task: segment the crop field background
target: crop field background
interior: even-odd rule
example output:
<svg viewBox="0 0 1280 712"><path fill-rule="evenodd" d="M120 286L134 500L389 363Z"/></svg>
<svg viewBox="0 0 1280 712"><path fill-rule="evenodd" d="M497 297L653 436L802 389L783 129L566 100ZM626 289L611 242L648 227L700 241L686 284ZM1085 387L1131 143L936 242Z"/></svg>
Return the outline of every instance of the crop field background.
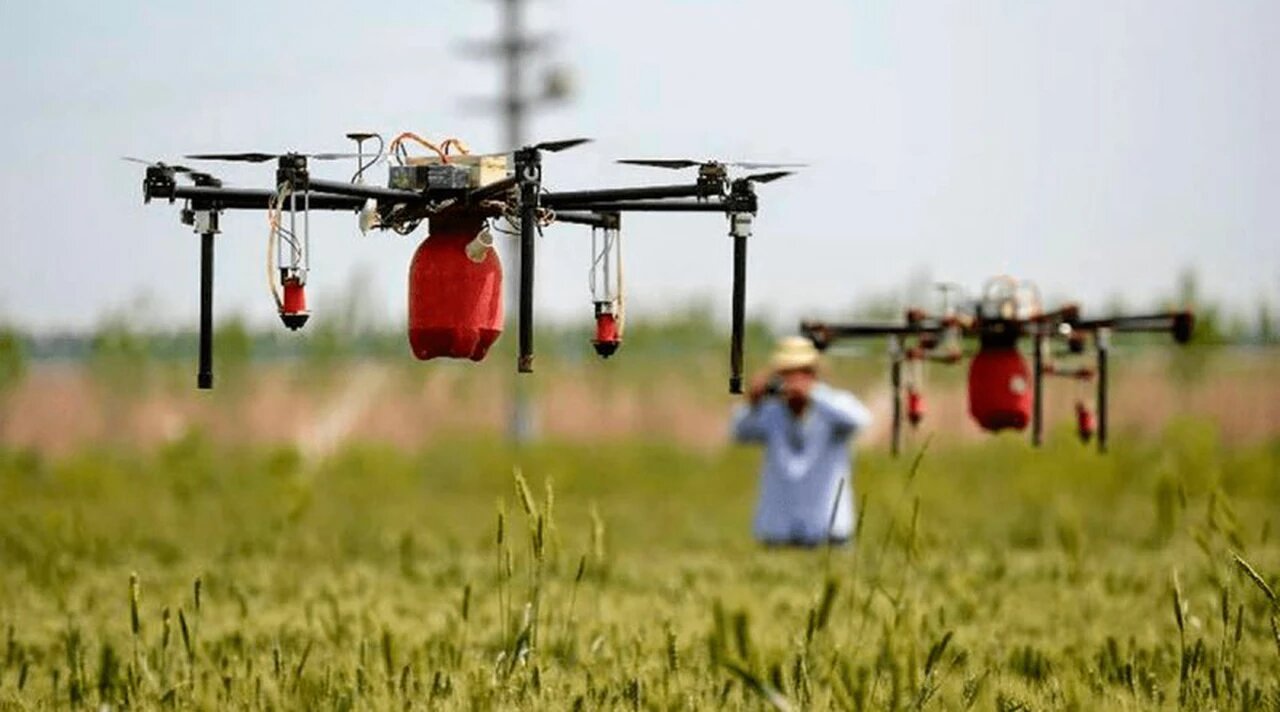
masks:
<svg viewBox="0 0 1280 712"><path fill-rule="evenodd" d="M0 711L689 711L1280 712L1280 81L1280 0L877 2L760 0L253 2L72 2L0 2L0 605ZM858 397L873 417L850 446L854 534L838 546L767 548L752 536L763 452L731 443L730 361L757 384L780 341L815 319L831 328L819 378ZM970 355L993 356L991 378L975 377L976 401L1026 395L1009 342L1043 372L1043 448L1027 432L988 434L970 418ZM894 458L888 330L912 417L925 410ZM1109 452L1080 439L1097 409L1096 373L1107 372ZM504 331L481 362L414 356L461 349L474 332Z"/></svg>
<svg viewBox="0 0 1280 712"><path fill-rule="evenodd" d="M902 458L889 459L880 431L860 444L854 490L860 516L855 543L838 549L762 550L748 537L758 453L724 443L728 400L719 392L720 352L647 355L639 338L634 358L600 366L550 356L536 379L544 438L516 451L500 438L505 357L477 367L426 367L378 358L227 364L220 390L196 395L186 361L110 356L26 364L6 388L0 462L0 708L411 709L1280 709L1280 447L1274 350L1231 350L1183 363L1134 346L1121 364L1114 448L1105 457L1077 443L1065 419L1054 420L1045 450L1032 451L1020 437L980 437L964 429L961 372L932 376L935 409ZM853 387L885 418L880 361L873 356L836 363L832 379ZM1057 383L1050 402L1068 413L1072 391Z"/></svg>

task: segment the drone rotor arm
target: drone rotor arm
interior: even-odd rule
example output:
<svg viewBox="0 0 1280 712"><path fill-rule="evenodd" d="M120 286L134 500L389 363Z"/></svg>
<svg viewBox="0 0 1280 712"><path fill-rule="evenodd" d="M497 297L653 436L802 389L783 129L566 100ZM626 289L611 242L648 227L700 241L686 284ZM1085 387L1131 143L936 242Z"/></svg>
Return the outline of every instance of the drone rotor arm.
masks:
<svg viewBox="0 0 1280 712"><path fill-rule="evenodd" d="M650 200L663 200L675 198L700 198L717 197L719 193L715 186L700 183L651 186L644 186L559 192L546 194L542 199L542 205L553 208L568 208L597 203Z"/></svg>
<svg viewBox="0 0 1280 712"><path fill-rule="evenodd" d="M422 202L426 200L426 196L422 193L406 190L328 180L309 178L307 182L308 190L326 194L338 195L377 200L381 202L396 203L411 203Z"/></svg>
<svg viewBox="0 0 1280 712"><path fill-rule="evenodd" d="M173 187L171 194L149 194L148 197L191 201L193 209L204 210L268 210L277 196L276 191L263 189L225 188L181 185ZM308 199L308 210L339 211L359 211L363 206L365 200L355 197L325 193L311 192Z"/></svg>
<svg viewBox="0 0 1280 712"><path fill-rule="evenodd" d="M807 334L823 333L832 340L879 337L884 336L907 336L929 334L942 334L945 330L945 326L928 322L920 322L912 324L836 323L808 321L802 322L801 331Z"/></svg>
<svg viewBox="0 0 1280 712"><path fill-rule="evenodd" d="M1189 340L1194 327L1194 314L1190 310L1140 315L1119 315L1101 319L1081 320L1071 325L1075 330L1096 331L1102 328L1106 328L1116 332L1141 333L1171 333L1179 343L1185 343Z"/></svg>
<svg viewBox="0 0 1280 712"><path fill-rule="evenodd" d="M559 205L554 208L596 212L697 212L726 214L732 212L731 207L720 201L673 200L669 201L655 200L634 200L626 201L575 203L567 205Z"/></svg>
<svg viewBox="0 0 1280 712"><path fill-rule="evenodd" d="M618 217L617 213L601 212L567 211L557 211L554 218L557 223L584 225L595 228L608 229L614 229L618 227Z"/></svg>

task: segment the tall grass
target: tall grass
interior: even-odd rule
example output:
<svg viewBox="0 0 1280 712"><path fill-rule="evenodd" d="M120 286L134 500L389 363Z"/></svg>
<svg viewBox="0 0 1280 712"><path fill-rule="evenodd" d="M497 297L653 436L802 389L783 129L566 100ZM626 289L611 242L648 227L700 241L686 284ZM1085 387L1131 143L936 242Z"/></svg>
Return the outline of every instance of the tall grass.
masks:
<svg viewBox="0 0 1280 712"><path fill-rule="evenodd" d="M860 498L853 544L816 551L762 551L748 539L756 454L748 451L694 452L656 443L622 442L605 449L549 443L515 452L485 440L458 440L412 453L371 445L350 447L312 464L280 449L225 449L197 436L152 452L100 450L53 458L29 452L0 451L0 561L0 707L419 709L532 708L555 709L1266 709L1280 698L1279 547L1265 529L1280 503L1280 447L1239 449L1180 426L1158 440L1121 439L1108 457L1059 442L1038 453L1002 437L975 446L933 445L922 456L900 462L864 452L852 486Z"/></svg>

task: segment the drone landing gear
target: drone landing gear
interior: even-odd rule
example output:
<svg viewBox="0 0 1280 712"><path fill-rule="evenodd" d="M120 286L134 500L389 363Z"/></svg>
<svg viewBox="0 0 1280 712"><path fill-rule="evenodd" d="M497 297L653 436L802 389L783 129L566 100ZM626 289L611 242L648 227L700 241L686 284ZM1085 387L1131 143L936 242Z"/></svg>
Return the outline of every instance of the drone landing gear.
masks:
<svg viewBox="0 0 1280 712"><path fill-rule="evenodd" d="M518 342L519 351L517 369L519 373L533 373L533 308L537 223L541 182L541 166L540 155L537 149L520 149L516 154L516 168L519 177L520 201L520 217L519 256L520 262Z"/></svg>
<svg viewBox="0 0 1280 712"><path fill-rule="evenodd" d="M219 212L214 210L184 211L183 221L194 226L196 231L201 235L200 280L200 307L197 388L207 390L213 387L212 345L213 339L213 296L215 237L219 232Z"/></svg>
<svg viewBox="0 0 1280 712"><path fill-rule="evenodd" d="M1032 445L1041 445L1043 392L1042 383L1044 376L1056 376L1070 378L1081 385L1081 391L1078 395L1074 406L1077 435L1082 443L1087 444L1096 437L1099 453L1107 452L1108 428L1108 360L1111 328L1107 327L1097 327L1093 334L1094 344L1095 366L1091 368L1087 367L1065 368L1055 363L1048 351L1048 338L1046 333L1038 331L1034 333L1035 383L1032 436ZM1079 354L1085 351L1084 335L1078 332L1069 337L1069 354ZM1091 382L1094 384L1092 409L1088 401L1091 395L1084 387Z"/></svg>
<svg viewBox="0 0 1280 712"><path fill-rule="evenodd" d="M733 394L742 394L743 382L743 353L744 347L747 244L751 231L752 222L750 213L733 213L730 217L733 246L733 270L732 311L729 391Z"/></svg>
<svg viewBox="0 0 1280 712"><path fill-rule="evenodd" d="M729 390L731 394L741 394L743 390L746 278L747 254L748 239L752 236L754 219L758 206L754 187L751 179L737 179L731 185L728 200L730 208L728 215L731 236L733 240L733 267L732 310Z"/></svg>
<svg viewBox="0 0 1280 712"><path fill-rule="evenodd" d="M1041 447L1043 439L1043 386L1045 366L1044 359L1046 345L1045 336L1041 327L1037 323L1033 337L1033 385L1031 435L1031 443L1033 447Z"/></svg>
<svg viewBox="0 0 1280 712"><path fill-rule="evenodd" d="M1107 390L1108 384L1108 357L1110 338L1110 330L1104 327L1098 329L1095 335L1095 345L1097 360L1097 394L1096 398L1097 410L1097 428L1096 433L1099 452L1103 453L1107 452L1108 426Z"/></svg>
<svg viewBox="0 0 1280 712"><path fill-rule="evenodd" d="M891 360L890 376L892 395L891 455L896 458L901 450L902 397L902 376L903 350L901 339L894 334L888 338Z"/></svg>

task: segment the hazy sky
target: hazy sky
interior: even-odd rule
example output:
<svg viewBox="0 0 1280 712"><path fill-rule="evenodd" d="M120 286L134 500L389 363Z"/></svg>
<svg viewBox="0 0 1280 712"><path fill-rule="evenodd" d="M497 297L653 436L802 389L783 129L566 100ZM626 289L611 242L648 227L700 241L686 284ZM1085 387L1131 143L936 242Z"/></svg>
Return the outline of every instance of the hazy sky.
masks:
<svg viewBox="0 0 1280 712"><path fill-rule="evenodd" d="M578 90L572 105L541 114L531 125L536 137L594 136L597 144L549 159L546 177L551 188L665 180L673 176L609 164L614 157L662 155L809 161L802 175L764 187L749 275L750 306L778 317L845 310L862 298L901 286L914 271L974 286L991 273L1008 272L1036 279L1047 293L1101 302L1114 295L1140 305L1172 291L1177 271L1194 265L1207 292L1242 308L1264 297L1280 303L1280 130L1276 71L1280 54L1280 4L1271 0L1112 0L911 2L820 0L540 0L528 23L561 39L553 58L572 67ZM208 150L347 150L343 133L356 129L462 136L476 148L498 148L497 119L467 111L463 97L492 94L498 87L497 67L458 56L459 43L496 32L496 3L473 0L398 2L0 2L0 317L39 329L90 326L106 312L143 299L157 321L195 325L198 238L178 222L176 207L141 204L141 168L117 159L125 154L164 158ZM625 220L629 307L650 314L708 294L727 306L731 241L719 216L637 216ZM386 317L404 314L406 261L422 235L359 234L351 215L313 221L313 310L323 319L326 298L363 274ZM218 309L263 321L274 317L263 271L266 229L262 214L227 216L218 249ZM587 231L563 225L548 232L539 261L539 310L550 318L587 318ZM219 169L236 184L269 185L273 165ZM345 166L316 168L327 177L350 177Z"/></svg>

